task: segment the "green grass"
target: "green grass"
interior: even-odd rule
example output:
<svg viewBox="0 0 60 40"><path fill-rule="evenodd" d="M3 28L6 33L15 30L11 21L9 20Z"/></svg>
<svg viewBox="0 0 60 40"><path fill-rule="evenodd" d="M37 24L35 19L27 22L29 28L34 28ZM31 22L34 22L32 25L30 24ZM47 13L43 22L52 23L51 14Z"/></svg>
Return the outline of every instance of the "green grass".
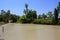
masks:
<svg viewBox="0 0 60 40"><path fill-rule="evenodd" d="M6 23L4 23L4 22L0 22L0 26Z"/></svg>

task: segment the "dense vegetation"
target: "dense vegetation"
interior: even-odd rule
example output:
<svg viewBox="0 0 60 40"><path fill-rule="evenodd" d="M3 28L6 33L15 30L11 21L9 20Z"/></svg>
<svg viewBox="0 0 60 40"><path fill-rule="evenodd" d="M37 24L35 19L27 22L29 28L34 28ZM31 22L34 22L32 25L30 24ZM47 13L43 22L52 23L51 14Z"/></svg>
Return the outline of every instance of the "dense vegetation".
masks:
<svg viewBox="0 0 60 40"><path fill-rule="evenodd" d="M7 10L7 12L3 10L1 10L0 18L0 22L3 22L8 23L9 20L13 20L13 22L17 22L17 21L19 17L20 16L15 15L10 13L10 10Z"/></svg>
<svg viewBox="0 0 60 40"><path fill-rule="evenodd" d="M8 20L13 20L13 22L24 23L28 23L41 24L52 24L50 25L55 24L60 24L60 17L58 17L60 12L60 1L59 4L54 10L54 12L49 11L49 12L45 14L45 13L38 15L37 16L37 11L36 10L28 9L28 4L25 4L25 8L23 12L25 14L21 16L18 16L10 13L10 10L7 10L7 12L3 10L1 10L0 18L0 22L3 22L8 23Z"/></svg>

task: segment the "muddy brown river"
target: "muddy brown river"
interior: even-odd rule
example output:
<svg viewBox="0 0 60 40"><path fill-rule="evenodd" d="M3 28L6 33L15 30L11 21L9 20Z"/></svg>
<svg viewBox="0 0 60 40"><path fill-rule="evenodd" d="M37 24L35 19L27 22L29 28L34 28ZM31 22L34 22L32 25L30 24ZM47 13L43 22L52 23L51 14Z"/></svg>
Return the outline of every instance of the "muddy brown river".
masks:
<svg viewBox="0 0 60 40"><path fill-rule="evenodd" d="M60 26L47 25L43 25L35 24L25 24L13 23L7 23L9 24L2 25L0 28L0 36L1 34L0 38L3 38L5 40L60 40Z"/></svg>

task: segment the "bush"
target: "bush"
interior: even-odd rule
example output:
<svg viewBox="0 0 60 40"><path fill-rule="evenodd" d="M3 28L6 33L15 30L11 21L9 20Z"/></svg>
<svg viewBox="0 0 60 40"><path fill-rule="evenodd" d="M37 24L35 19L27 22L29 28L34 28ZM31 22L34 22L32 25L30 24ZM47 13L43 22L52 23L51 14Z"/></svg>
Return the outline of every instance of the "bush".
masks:
<svg viewBox="0 0 60 40"><path fill-rule="evenodd" d="M52 24L52 20L50 19L46 19L45 22L45 24L49 24L47 25Z"/></svg>
<svg viewBox="0 0 60 40"><path fill-rule="evenodd" d="M20 23L27 23L27 19L25 15L24 15L22 16L21 16L17 22Z"/></svg>
<svg viewBox="0 0 60 40"><path fill-rule="evenodd" d="M48 19L50 20L46 19L45 20L43 19L36 19L32 22L35 24L52 24L52 20Z"/></svg>
<svg viewBox="0 0 60 40"><path fill-rule="evenodd" d="M59 19L58 25L60 25L60 21Z"/></svg>
<svg viewBox="0 0 60 40"><path fill-rule="evenodd" d="M40 19L36 19L32 22L35 24L40 24L41 23Z"/></svg>

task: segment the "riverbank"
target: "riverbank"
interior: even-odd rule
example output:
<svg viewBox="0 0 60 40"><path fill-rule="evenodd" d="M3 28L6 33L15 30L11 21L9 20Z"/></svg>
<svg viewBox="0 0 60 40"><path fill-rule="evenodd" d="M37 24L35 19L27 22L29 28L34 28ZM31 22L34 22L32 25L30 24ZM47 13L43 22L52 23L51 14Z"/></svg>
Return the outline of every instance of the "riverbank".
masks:
<svg viewBox="0 0 60 40"><path fill-rule="evenodd" d="M16 23L19 24L29 24L40 25L53 25L54 27L54 24L40 24L28 23ZM60 24L56 24L55 26L60 26Z"/></svg>
<svg viewBox="0 0 60 40"><path fill-rule="evenodd" d="M0 22L0 26L5 24L9 25L7 24L12 24L12 25L16 24L25 25L41 25L52 26L60 26L60 25L54 25L48 24L50 25L46 24L39 24L27 23L8 23Z"/></svg>
<svg viewBox="0 0 60 40"><path fill-rule="evenodd" d="M0 26L5 24L7 23L1 22L0 21Z"/></svg>

